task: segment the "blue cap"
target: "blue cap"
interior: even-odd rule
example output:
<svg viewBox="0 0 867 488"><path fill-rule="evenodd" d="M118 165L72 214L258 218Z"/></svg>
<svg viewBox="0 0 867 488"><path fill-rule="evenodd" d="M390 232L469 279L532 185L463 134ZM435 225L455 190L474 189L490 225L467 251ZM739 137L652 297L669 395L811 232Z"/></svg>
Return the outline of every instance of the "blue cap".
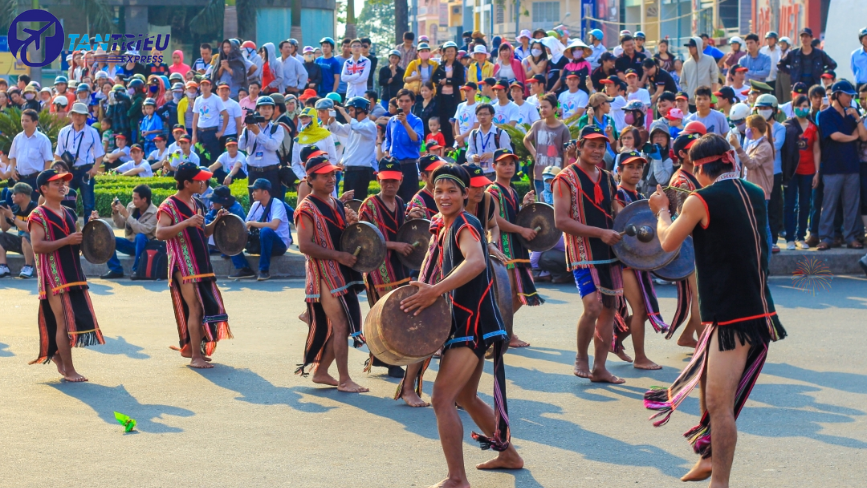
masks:
<svg viewBox="0 0 867 488"><path fill-rule="evenodd" d="M272 97L268 96L261 96L257 98L256 107L265 105L274 106L275 106L275 103Z"/></svg>
<svg viewBox="0 0 867 488"><path fill-rule="evenodd" d="M253 190L266 190L270 191L272 188L271 182L267 179L263 178L257 178L253 184L248 186L248 189Z"/></svg>
<svg viewBox="0 0 867 488"><path fill-rule="evenodd" d="M334 39L333 39L330 37L323 37L319 42L320 45L327 42L328 43L333 47L336 45Z"/></svg>
<svg viewBox="0 0 867 488"><path fill-rule="evenodd" d="M334 108L334 103L332 99L327 98L323 98L316 101L314 109L319 110L329 110Z"/></svg>
<svg viewBox="0 0 867 488"><path fill-rule="evenodd" d="M351 98L347 101L345 105L347 108L351 107L364 110L369 110L370 104L369 100L363 97L356 96Z"/></svg>
<svg viewBox="0 0 867 488"><path fill-rule="evenodd" d="M604 39L604 33L599 29L594 29L589 32L590 36L591 35L595 38L601 41L602 40Z"/></svg>
<svg viewBox="0 0 867 488"><path fill-rule="evenodd" d="M68 84L68 78L65 76L64 76L60 75L62 76L57 76L54 81L55 86L57 84L63 83L64 84Z"/></svg>
<svg viewBox="0 0 867 488"><path fill-rule="evenodd" d="M847 95L854 96L856 95L856 91L853 85L849 81L844 79L836 82L832 85L831 90L832 93L843 93Z"/></svg>
<svg viewBox="0 0 867 488"><path fill-rule="evenodd" d="M637 38L646 39L646 37L645 33L641 31L637 31L634 35L633 37Z"/></svg>

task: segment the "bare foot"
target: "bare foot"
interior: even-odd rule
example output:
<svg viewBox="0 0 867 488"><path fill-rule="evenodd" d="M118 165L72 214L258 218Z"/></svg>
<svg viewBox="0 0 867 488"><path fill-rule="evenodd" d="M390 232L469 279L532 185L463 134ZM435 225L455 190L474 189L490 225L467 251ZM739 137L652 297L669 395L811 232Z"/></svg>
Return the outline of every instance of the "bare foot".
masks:
<svg viewBox="0 0 867 488"><path fill-rule="evenodd" d="M68 382L85 382L89 381L87 378L73 370L70 374L65 374L63 378Z"/></svg>
<svg viewBox="0 0 867 488"><path fill-rule="evenodd" d="M691 337L687 338L682 337L677 340L677 345L683 347L694 349L697 347L698 343L696 340Z"/></svg>
<svg viewBox="0 0 867 488"><path fill-rule="evenodd" d="M298 316L298 319L303 322L308 324L309 326L309 315L307 311L304 311L303 313Z"/></svg>
<svg viewBox="0 0 867 488"><path fill-rule="evenodd" d="M423 401L417 394L414 390L412 390L402 393L401 397L409 407L426 407L430 406L430 403Z"/></svg>
<svg viewBox="0 0 867 488"><path fill-rule="evenodd" d="M591 372L589 377L592 382L607 383L617 384L621 384L625 383L625 380L616 376L607 371L608 370L603 370L599 372Z"/></svg>
<svg viewBox="0 0 867 488"><path fill-rule="evenodd" d="M636 369L645 370L660 370L663 368L647 358L641 359L636 359L632 366Z"/></svg>
<svg viewBox="0 0 867 488"><path fill-rule="evenodd" d="M360 386L350 379L337 385L338 391L352 393L357 393L368 392L369 390L368 388Z"/></svg>
<svg viewBox="0 0 867 488"><path fill-rule="evenodd" d="M685 482L692 481L700 481L705 480L711 476L712 472L712 458L701 458L690 471L683 476L680 480Z"/></svg>
<svg viewBox="0 0 867 488"><path fill-rule="evenodd" d="M451 478L447 478L434 485L432 485L428 488L469 488L470 486L469 481L462 481L452 480Z"/></svg>
<svg viewBox="0 0 867 488"><path fill-rule="evenodd" d="M188 348L183 349L176 346L169 346L170 349L176 351L180 352L181 356L185 358L192 358L192 354L190 349ZM208 362L212 361L211 357L206 356L202 356L202 360L203 359Z"/></svg>
<svg viewBox="0 0 867 488"><path fill-rule="evenodd" d="M505 451L500 452L497 457L487 462L476 465L476 468L480 470L495 469L522 469L524 465L524 461L511 444L510 447Z"/></svg>
<svg viewBox="0 0 867 488"><path fill-rule="evenodd" d="M327 385L337 387L339 384L337 380L327 373L327 371L323 371L321 372L317 369L314 373L312 378L312 382L314 383Z"/></svg>
<svg viewBox="0 0 867 488"><path fill-rule="evenodd" d="M623 349L618 353L614 353L617 357L624 361L624 362L631 363L633 362L633 360L630 356L625 353L625 349Z"/></svg>
<svg viewBox="0 0 867 488"><path fill-rule="evenodd" d="M198 369L210 369L214 367L214 366L208 363L204 357L197 357L192 359L189 365L190 367Z"/></svg>
<svg viewBox="0 0 867 488"><path fill-rule="evenodd" d="M435 353L434 353L433 357L436 358L440 358L442 355L442 348L441 348Z"/></svg>
<svg viewBox="0 0 867 488"><path fill-rule="evenodd" d="M528 347L531 345L530 344L524 341L520 340L516 334L513 334L510 340L509 345L510 348L519 348Z"/></svg>
<svg viewBox="0 0 867 488"><path fill-rule="evenodd" d="M582 378L590 378L589 358L576 358L573 373L575 375Z"/></svg>
<svg viewBox="0 0 867 488"><path fill-rule="evenodd" d="M59 374L63 377L65 377L65 372L63 362L59 354L55 354L52 358L52 360L55 364L57 368Z"/></svg>

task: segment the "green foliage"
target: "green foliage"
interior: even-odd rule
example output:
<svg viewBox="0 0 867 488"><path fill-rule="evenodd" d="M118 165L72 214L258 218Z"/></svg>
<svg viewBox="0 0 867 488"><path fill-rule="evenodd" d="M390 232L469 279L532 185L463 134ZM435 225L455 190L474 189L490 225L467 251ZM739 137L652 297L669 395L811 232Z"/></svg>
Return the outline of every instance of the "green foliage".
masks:
<svg viewBox="0 0 867 488"><path fill-rule="evenodd" d="M519 161L527 161L531 160L531 156L525 145L522 143L524 138L531 128L531 124L518 124L514 127L509 124L496 124L496 126L504 131L508 134L515 152L519 159Z"/></svg>
<svg viewBox="0 0 867 488"><path fill-rule="evenodd" d="M379 58L386 58L394 37L395 21L394 1L378 0L367 0L356 20L357 34L360 37L369 37L372 41L380 46L378 52ZM384 64L380 63L381 67L388 63Z"/></svg>
<svg viewBox="0 0 867 488"><path fill-rule="evenodd" d="M211 33L215 30L219 31L223 31L224 12L226 4L225 0L210 0L206 6L202 10L189 20L189 24L190 31L196 34L203 35Z"/></svg>
<svg viewBox="0 0 867 488"><path fill-rule="evenodd" d="M15 135L23 131L21 123L21 110L17 108L8 108L0 112L0 151L8 153ZM58 134L60 130L70 122L68 118L62 115L51 114L47 111L39 111L38 129L46 135L51 141L52 147L56 147Z"/></svg>

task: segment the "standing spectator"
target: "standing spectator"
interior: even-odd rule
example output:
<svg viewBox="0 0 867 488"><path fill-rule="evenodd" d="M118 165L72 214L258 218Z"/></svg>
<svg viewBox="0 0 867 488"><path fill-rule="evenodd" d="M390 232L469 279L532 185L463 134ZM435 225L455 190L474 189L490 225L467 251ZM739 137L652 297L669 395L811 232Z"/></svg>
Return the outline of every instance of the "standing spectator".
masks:
<svg viewBox="0 0 867 488"><path fill-rule="evenodd" d="M230 91L229 84L222 82L218 84L218 93L223 104L224 112L220 112L220 124L223 128L223 134L219 139L219 154L225 151L226 142L229 137L238 138L240 128L242 127L242 122L244 114L240 104L229 97ZM228 123L223 124L223 117L228 117ZM217 160L212 154L212 161Z"/></svg>
<svg viewBox="0 0 867 488"><path fill-rule="evenodd" d="M682 74L680 81L681 91L685 92L689 98L690 103L694 103L694 97L696 89L700 86L711 87L714 91L718 89L719 69L713 58L702 53L699 49L702 41L697 37L692 37L685 45L688 49L689 54L687 60L683 63Z"/></svg>
<svg viewBox="0 0 867 488"><path fill-rule="evenodd" d="M530 45L530 55L522 60L522 65L525 71L525 75L528 79L536 76L537 75L544 75L546 79L546 88L547 86L548 62L549 62L545 45L541 41L533 40Z"/></svg>
<svg viewBox="0 0 867 488"><path fill-rule="evenodd" d="M601 61L600 56L607 51L602 42L604 38L604 33L598 29L593 29L588 33L588 37L592 54L586 58L588 62L590 62L591 66L594 70L600 66ZM667 39L665 43L667 47ZM661 44L664 41L660 41Z"/></svg>
<svg viewBox="0 0 867 488"><path fill-rule="evenodd" d="M201 57L195 60L191 68L197 73L207 77L211 69L212 53L212 48L210 44L206 43L202 43L200 46L200 53Z"/></svg>
<svg viewBox="0 0 867 488"><path fill-rule="evenodd" d="M746 66L736 65L730 72L730 85L735 94L741 102L746 101L750 88L745 82L746 74L750 68L744 67Z"/></svg>
<svg viewBox="0 0 867 488"><path fill-rule="evenodd" d="M715 133L725 137L729 130L729 126L725 116L720 112L711 108L711 100L713 93L709 87L705 86L700 86L695 91L694 98L697 111L684 119L684 123L699 121L706 127L707 133Z"/></svg>
<svg viewBox="0 0 867 488"><path fill-rule="evenodd" d="M140 143L148 154L156 148L154 141L155 137L164 132L164 126L161 118L155 114L156 106L156 100L149 98L144 101L143 106L144 115L139 124Z"/></svg>
<svg viewBox="0 0 867 488"><path fill-rule="evenodd" d="M731 80L732 67L737 66L741 58L746 55L746 51L742 49L743 45L743 41L739 36L735 36L730 39L729 44L732 50L724 56L722 61L724 68L726 71L727 80Z"/></svg>
<svg viewBox="0 0 867 488"><path fill-rule="evenodd" d="M336 45L334 40L328 36L320 40L320 45L322 52L322 56L318 57L315 61L319 68L321 73L321 80L317 89L319 97L324 97L331 92L337 92L339 87L340 81L341 65L340 61L334 58L333 51Z"/></svg>
<svg viewBox="0 0 867 488"><path fill-rule="evenodd" d="M782 181L785 186L785 230L788 250L805 249L810 248L805 242L807 227L811 204L811 193L814 176L821 160L821 151L818 128L810 119L810 100L804 95L799 95L794 99L793 106L794 116L786 120L783 124L786 130L785 141L782 149L783 175Z"/></svg>
<svg viewBox="0 0 867 488"><path fill-rule="evenodd" d="M771 251L775 253L780 251L776 243L783 226L782 166L782 149L785 141L786 133L785 127L777 122L778 104L776 97L770 94L762 94L756 100L754 108L758 114L765 118L769 126L769 130L772 135L772 144L774 148L774 174L773 185L768 212L768 220L771 231L772 245Z"/></svg>
<svg viewBox="0 0 867 488"><path fill-rule="evenodd" d="M667 92L673 94L677 92L677 85L671 75L658 64L656 59L647 59L643 62L643 66L648 86L652 87L649 91L652 105L656 105L658 99L662 93Z"/></svg>
<svg viewBox="0 0 867 488"><path fill-rule="evenodd" d="M861 86L859 85L867 84L867 27L860 29L858 36L861 45L862 46L852 52L850 62L850 66L853 73L855 84Z"/></svg>
<svg viewBox="0 0 867 488"><path fill-rule="evenodd" d="M370 76L368 76L366 90L372 90L373 86L374 74L378 71L376 71L378 64L378 59L375 54L375 52L372 56L370 51L372 42L370 38L361 38L362 48L361 55L365 57L370 60Z"/></svg>
<svg viewBox="0 0 867 488"><path fill-rule="evenodd" d="M189 136L193 133L194 106L195 100L198 94L198 85L195 81L190 81L185 83L185 97L178 102L178 120L177 124L186 131ZM172 135L175 140L178 139L173 130Z"/></svg>
<svg viewBox="0 0 867 488"><path fill-rule="evenodd" d="M304 166L311 153L321 150L329 161L338 161L337 151L335 145L336 138L325 128L319 126L316 109L308 107L303 109L299 115L299 130L297 140L293 145L292 152L292 170L300 181L306 185L306 172ZM308 150L306 157L302 158L305 153L304 148L316 147L316 151Z"/></svg>
<svg viewBox="0 0 867 488"><path fill-rule="evenodd" d="M367 89L368 79L372 73L371 60L361 55L362 47L362 42L358 39L353 39L350 46L351 56L344 63L341 75L341 79L346 85L346 90L344 100L355 97L363 97L364 93Z"/></svg>
<svg viewBox="0 0 867 488"><path fill-rule="evenodd" d="M530 54L530 44L531 34L529 30L524 29L520 33L516 38L516 42L518 43L518 47L515 50L515 56L519 62L531 55Z"/></svg>
<svg viewBox="0 0 867 488"><path fill-rule="evenodd" d="M615 64L617 59L611 52L604 52L599 58L600 65L591 73L591 79L593 86L596 91L603 91L604 87L603 80L607 79L611 76L616 76Z"/></svg>
<svg viewBox="0 0 867 488"><path fill-rule="evenodd" d="M262 81L262 67L264 63L264 58L258 54L256 43L250 40L242 42L240 47L241 53L245 60L253 64L256 68L254 72L248 76L250 78ZM263 87L267 86L264 82Z"/></svg>
<svg viewBox="0 0 867 488"><path fill-rule="evenodd" d="M144 81L134 77L127 85L128 89L132 92L131 101L129 108L126 114L131 132L127 136L130 143L136 142L140 142L140 121L144 118L143 105L146 98L145 90L146 90Z"/></svg>
<svg viewBox="0 0 867 488"><path fill-rule="evenodd" d="M760 52L759 41L758 35L751 33L744 38L746 40L747 54L740 59L739 65L748 68L746 75L747 80L755 80L765 82L771 71L771 58Z"/></svg>
<svg viewBox="0 0 867 488"><path fill-rule="evenodd" d="M56 102L59 97L65 98L67 103L64 106L69 106L73 104L74 100L74 94L68 90L68 78L64 76L58 76L55 78L54 87L55 95L53 95L49 109L51 113L56 113Z"/></svg>
<svg viewBox="0 0 867 488"><path fill-rule="evenodd" d="M82 198L83 214L85 223L89 220L89 216L95 208L95 196L94 192L96 179L92 178L97 174L105 155L99 134L93 127L86 125L87 107L83 104L75 104L70 113L73 123L62 128L58 134L55 156L67 162L72 162L72 171L73 177L68 185L79 192Z"/></svg>
<svg viewBox="0 0 867 488"><path fill-rule="evenodd" d="M28 195L34 202L38 200L38 194L32 189L36 187L36 180L40 172L49 168L54 159L51 153L51 143L48 137L37 129L38 121L38 115L35 111L27 109L21 115L21 123L23 131L15 135L8 154L9 164L7 172L17 182L26 183L31 189Z"/></svg>
<svg viewBox="0 0 867 488"><path fill-rule="evenodd" d="M183 62L184 60L183 51L177 50L172 53L172 65L168 67L168 72L173 74L178 73L183 76L189 71L190 71L191 67Z"/></svg>
<svg viewBox="0 0 867 488"><path fill-rule="evenodd" d="M717 65L721 61L725 54L714 46L715 43L708 34L704 33L699 35L702 41L702 50L703 54L707 55L713 58Z"/></svg>
<svg viewBox="0 0 867 488"><path fill-rule="evenodd" d="M274 100L268 96L262 96L258 99L256 110L265 121L254 123L246 123L239 140L239 148L247 154L247 169L250 180L266 180L270 182L269 193L282 202L285 190L282 185L279 171L280 161L277 151L281 146L285 135L282 127L272 122L275 106Z"/></svg>
<svg viewBox="0 0 867 488"><path fill-rule="evenodd" d="M251 201L254 201L246 218L246 228L251 231L257 228L259 232L260 252L258 281L264 281L270 279L270 267L271 257L284 255L292 241L287 212L281 198L271 195L272 184L268 179L258 178L249 188L251 192Z"/></svg>
<svg viewBox="0 0 867 488"><path fill-rule="evenodd" d="M851 107L852 100L856 94L854 87L846 79L833 84L831 91L831 106L819 113L818 120L821 141L822 155L819 171L824 187L819 234L821 240L818 250L828 250L831 246L838 203L842 202L844 239L849 248L863 248L856 235L858 227L857 217L860 212L860 170L857 140L867 140L867 130L859 121L859 115L855 108ZM814 179L814 186L818 183Z"/></svg>
<svg viewBox="0 0 867 488"><path fill-rule="evenodd" d="M808 87L799 81L792 88L791 96L793 101L788 102L780 105L779 110L785 115L786 119L790 119L795 116L794 111L794 99L797 99L800 95L804 95L808 102L810 101L808 96ZM813 120L814 124L815 120Z"/></svg>
<svg viewBox="0 0 867 488"><path fill-rule="evenodd" d="M322 81L322 74L321 69L315 60L314 48L308 46L303 49L303 66L307 74L306 88L301 91L302 95L309 90L312 90L315 96Z"/></svg>
<svg viewBox="0 0 867 488"><path fill-rule="evenodd" d="M400 59L399 66L405 71L410 62L414 61L417 57L417 51L413 43L415 39L415 34L412 32L405 32L403 35L403 43L400 44L394 47L400 54Z"/></svg>
<svg viewBox="0 0 867 488"><path fill-rule="evenodd" d="M773 183L774 149L770 128L765 118L757 114L747 117L748 137L743 148L740 144L739 139L733 132L729 137L729 142L735 150L745 172L745 179L761 187L764 193L766 209L770 201ZM765 230L769 248L773 246L769 224Z"/></svg>
<svg viewBox="0 0 867 488"><path fill-rule="evenodd" d="M340 112L349 123L341 124L333 117L329 118L328 128L335 136L349 138L342 159L345 175L343 192L354 190L354 199L364 200L367 196L369 184L372 179L376 162L376 144L377 130L376 125L368 116L371 102L362 97L354 97L347 100L345 110L341 105L336 105L336 110Z"/></svg>
<svg viewBox="0 0 867 488"><path fill-rule="evenodd" d="M401 55L399 50L392 50L388 57L388 65L381 68L379 74L379 83L382 88L382 100L389 100L395 97L397 93L403 86L403 81L405 70L400 65Z"/></svg>
<svg viewBox="0 0 867 488"><path fill-rule="evenodd" d="M172 85L171 91L167 92L165 96L166 101L162 106L157 109L156 113L161 119L164 129L162 135L170 134L169 128L182 122L178 117L178 106L184 96L184 87L182 83L178 82Z"/></svg>
<svg viewBox="0 0 867 488"><path fill-rule="evenodd" d="M836 82L836 75L835 71L831 70L826 70L821 76L822 86L828 91L832 85Z"/></svg>
<svg viewBox="0 0 867 488"><path fill-rule="evenodd" d="M635 39L630 35L625 35L620 37L620 45L624 52L615 60L615 70L618 76L623 79L628 69L634 69L639 79L644 79L644 73L642 63L647 57L644 53L638 52L635 48Z"/></svg>
<svg viewBox="0 0 867 488"><path fill-rule="evenodd" d="M282 63L277 55L275 47L273 43L265 43L260 49L260 53L263 63L260 72L261 72L262 90L266 94L283 93L284 82L283 78Z"/></svg>
<svg viewBox="0 0 867 488"><path fill-rule="evenodd" d="M488 53L486 47L478 43L473 49L473 61L468 68L468 81L481 84L484 80L493 76L493 64L488 61Z"/></svg>
<svg viewBox="0 0 867 488"><path fill-rule="evenodd" d="M427 136L430 132L428 121L438 113L436 102L433 97L434 87L431 82L426 82L422 84L419 97L417 97L412 109L412 113L421 119L425 128L425 139L427 142Z"/></svg>
<svg viewBox="0 0 867 488"><path fill-rule="evenodd" d="M352 56L351 47L351 39L346 38L342 40L341 49L341 55L335 55L335 59L339 62L339 67L338 74L342 74L345 63ZM336 102L341 103L347 99L347 82L340 78L337 90L336 91L340 96L340 100L335 100Z"/></svg>
<svg viewBox="0 0 867 488"><path fill-rule="evenodd" d="M30 185L19 181L12 188L11 192L12 206L6 206L4 201L0 206L0 246L0 278L11 275L6 258L7 251L24 255L25 263L20 272L19 277L24 279L32 278L34 269L34 256L28 229L28 218L30 214L37 206L33 198L35 193ZM11 229L16 230L15 234L7 232Z"/></svg>
<svg viewBox="0 0 867 488"><path fill-rule="evenodd" d="M244 97L239 101L239 105L243 111L242 115L245 116L255 112L255 107L260 95L261 83L255 80L250 82L248 89L249 93L248 96Z"/></svg>
<svg viewBox="0 0 867 488"><path fill-rule="evenodd" d="M134 275L148 242L155 240L157 207L152 204L152 190L148 185L143 184L135 187L132 194L132 200L125 207L120 201L115 201L112 205L112 219L116 227L124 229L125 237L115 237L116 251L107 263L109 271L100 277L103 279L116 279L124 277L123 268L119 260L117 251L134 257L132 271ZM99 218L95 210L91 218Z"/></svg>
<svg viewBox="0 0 867 488"><path fill-rule="evenodd" d="M411 109L415 99L415 94L410 90L402 89L397 94L398 113L390 119L386 127L384 147L388 155L401 163L401 170L404 176L398 194L404 201L410 201L419 189L418 162L424 131L422 120L411 113Z"/></svg>
<svg viewBox="0 0 867 488"><path fill-rule="evenodd" d="M789 75L792 83L802 82L811 87L820 83L822 74L827 70L835 70L838 64L823 51L812 46L813 34L811 29L804 27L800 32L801 48L789 50L778 64L779 71Z"/></svg>
<svg viewBox="0 0 867 488"><path fill-rule="evenodd" d="M284 40L279 43L278 47L281 55L280 60L282 67L282 80L280 88L280 93L293 94L300 94L307 86L308 78L308 74L304 67L303 62L298 59L294 54L294 50L297 49L289 40Z"/></svg>
<svg viewBox="0 0 867 488"><path fill-rule="evenodd" d="M246 58L242 54L237 40L224 40L221 44L219 56L216 64L212 70L210 77L204 79L199 83L202 84L208 79L212 84L221 81L229 83L230 89L230 96L234 98L238 97L238 91L249 84L248 79L253 77L258 69L257 65Z"/></svg>
<svg viewBox="0 0 867 488"><path fill-rule="evenodd" d="M776 83L779 62L782 57L782 51L778 45L778 34L772 30L765 34L765 43L767 44L760 49L760 53L768 56L771 61L771 66L769 74L766 81L771 87L775 87Z"/></svg>
<svg viewBox="0 0 867 488"><path fill-rule="evenodd" d="M571 137L568 127L558 118L556 113L557 99L553 93L546 93L540 100L540 114L542 118L534 123L530 130L524 138L523 143L535 161L533 178L536 194L541 195L544 190L543 173L546 167L554 166L562 169L564 166L564 144L570 141Z"/></svg>
<svg viewBox="0 0 867 488"><path fill-rule="evenodd" d="M207 79L203 79L200 85L202 95L196 98L193 107L193 133L191 143L194 147L200 141L206 152L202 155L208 164L214 161L220 152L220 139L225 133L230 117L220 97L213 95L211 81Z"/></svg>
<svg viewBox="0 0 867 488"><path fill-rule="evenodd" d="M508 133L493 125L495 110L491 104L484 103L477 106L475 110L476 117L480 124L478 128L470 131L466 156L467 161L480 166L488 177L494 174L493 160L494 154L498 149L513 150ZM505 92L505 88L501 87L500 91Z"/></svg>
<svg viewBox="0 0 867 488"><path fill-rule="evenodd" d="M460 90L466 93L466 101L459 104L454 115L454 146L459 149L465 147L467 138L472 130L478 127L479 123L476 117L476 97L477 85L472 82L467 82Z"/></svg>
<svg viewBox="0 0 867 488"><path fill-rule="evenodd" d="M405 88L412 90L417 96L420 92L421 84L432 82L434 74L438 67L438 63L430 58L430 48L427 43L423 42L418 45L417 51L418 59L410 62L406 69L404 76Z"/></svg>

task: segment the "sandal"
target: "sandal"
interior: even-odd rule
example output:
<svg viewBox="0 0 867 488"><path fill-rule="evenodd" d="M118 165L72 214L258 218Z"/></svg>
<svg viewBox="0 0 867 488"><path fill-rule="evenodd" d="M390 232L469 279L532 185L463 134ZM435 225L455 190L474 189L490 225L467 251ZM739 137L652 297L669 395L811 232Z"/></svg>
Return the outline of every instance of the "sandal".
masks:
<svg viewBox="0 0 867 488"><path fill-rule="evenodd" d="M830 249L830 244L826 242L820 242L817 247L817 250L820 251L825 251Z"/></svg>
<svg viewBox="0 0 867 488"><path fill-rule="evenodd" d="M864 245L860 242L856 240L853 240L853 241L847 244L847 248L852 249L863 249Z"/></svg>

